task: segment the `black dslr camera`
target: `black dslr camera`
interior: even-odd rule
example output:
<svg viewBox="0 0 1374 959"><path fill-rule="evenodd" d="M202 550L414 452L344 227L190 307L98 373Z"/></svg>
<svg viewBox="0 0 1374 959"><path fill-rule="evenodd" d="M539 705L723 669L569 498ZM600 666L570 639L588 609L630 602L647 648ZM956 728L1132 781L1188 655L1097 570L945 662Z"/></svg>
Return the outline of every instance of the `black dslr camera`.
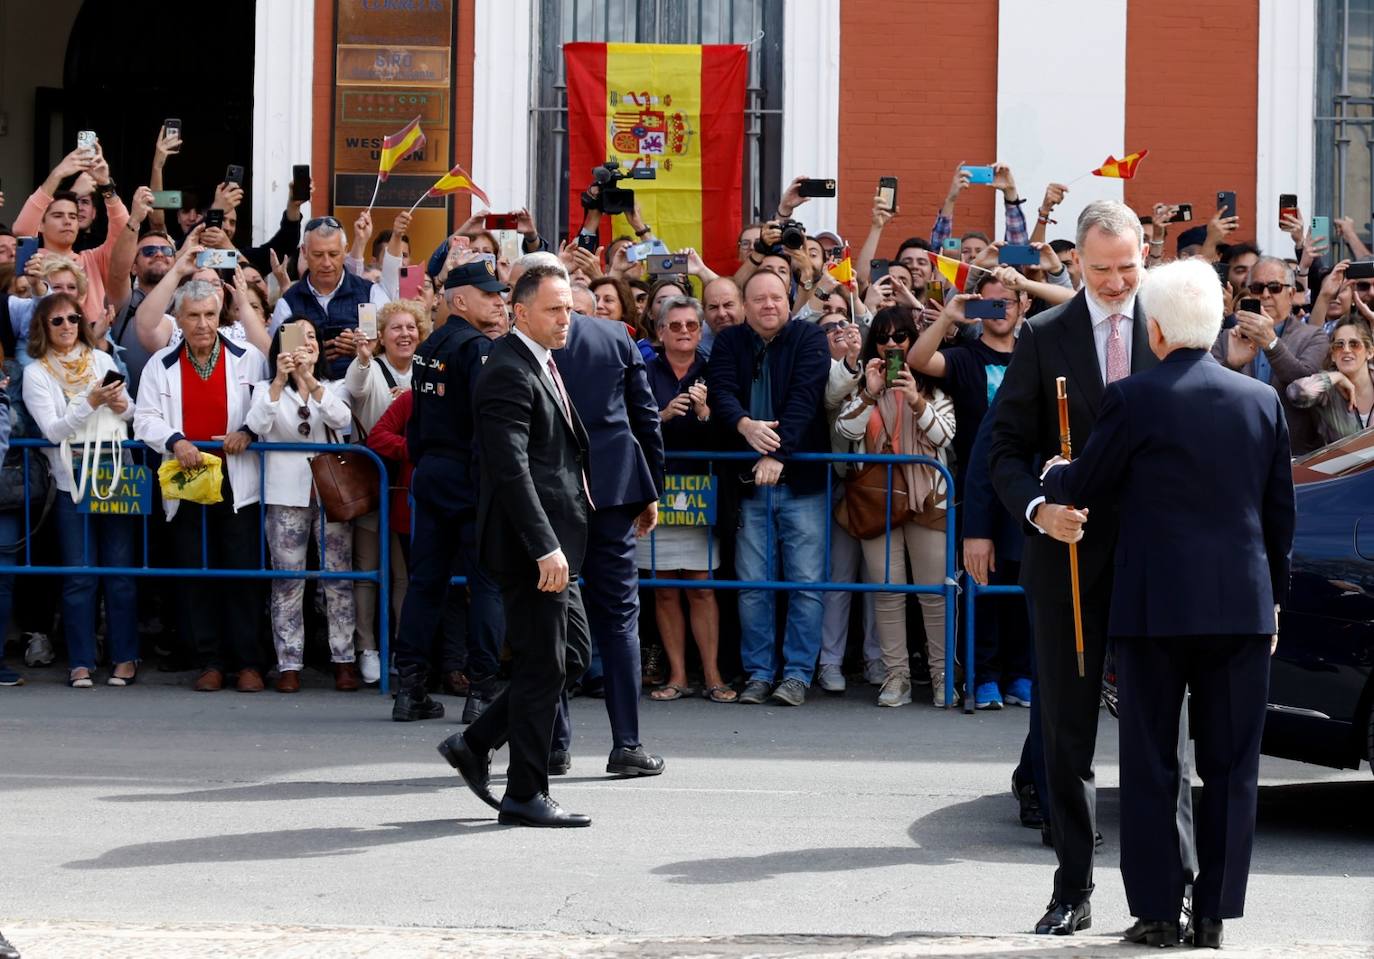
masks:
<svg viewBox="0 0 1374 959"><path fill-rule="evenodd" d="M657 179L654 167L635 167L627 171L621 169L618 160L608 159L604 164L593 167L593 187L599 188L594 195L590 189L582 195L582 204L587 210L597 209L606 214L625 214L633 211L635 202L634 190L620 188L615 185L624 179Z"/></svg>

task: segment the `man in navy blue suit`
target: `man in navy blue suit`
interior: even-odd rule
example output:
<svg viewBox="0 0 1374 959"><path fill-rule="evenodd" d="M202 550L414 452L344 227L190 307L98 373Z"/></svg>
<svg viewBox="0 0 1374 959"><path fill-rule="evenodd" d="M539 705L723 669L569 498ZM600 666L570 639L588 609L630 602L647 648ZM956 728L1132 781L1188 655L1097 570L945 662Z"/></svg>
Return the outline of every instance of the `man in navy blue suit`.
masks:
<svg viewBox="0 0 1374 959"><path fill-rule="evenodd" d="M638 708L641 686L638 578L634 540L652 531L663 486L664 456L658 408L650 389L642 355L622 324L574 313L565 346L553 352L574 406L587 431L590 445L592 511L582 572L585 581L582 594L588 625L602 662L606 705L614 740L606 771L623 776L658 775L665 769L663 759L646 751L640 742ZM549 773L560 776L570 769L571 728L565 696L554 733ZM548 253L526 254L517 266L557 258Z"/></svg>
<svg viewBox="0 0 1374 959"><path fill-rule="evenodd" d="M1130 910L1139 920L1125 935L1132 941L1164 946L1177 942L1185 876L1176 840L1177 738L1185 691L1190 692L1198 771L1204 784L1196 818L1199 870L1194 886L1192 944L1219 948L1223 920L1243 915L1256 812L1260 744L1266 706L1270 655L1277 640L1278 611L1288 587L1295 514L1288 431L1279 398L1272 388L1222 367L1208 353L1220 330L1224 299L1213 271L1201 260L1183 260L1154 269L1140 292L1151 348L1161 364L1107 386L1099 418L1080 457L1070 464L1051 459L1042 480L1049 501L1120 515L1108 631L1115 640L1120 701L1121 865ZM1082 519L1070 539L1082 538Z"/></svg>

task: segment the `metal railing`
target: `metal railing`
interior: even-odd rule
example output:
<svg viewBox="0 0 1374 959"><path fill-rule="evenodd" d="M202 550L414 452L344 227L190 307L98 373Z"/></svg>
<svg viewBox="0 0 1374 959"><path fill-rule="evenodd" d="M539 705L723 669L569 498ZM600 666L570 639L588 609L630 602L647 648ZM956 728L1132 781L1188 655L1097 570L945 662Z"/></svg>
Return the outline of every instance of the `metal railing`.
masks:
<svg viewBox="0 0 1374 959"><path fill-rule="evenodd" d="M83 522L83 564L79 567L64 565L34 565L32 551L35 506L31 492L31 459L35 451L55 446L45 440L26 438L12 440L9 447L22 450L24 498L23 561L0 569L0 574L45 575L66 575L89 566L91 575L137 577L338 580L367 581L377 583L379 608L377 626L381 675L379 684L381 695L389 693L390 597L389 491L385 461L365 446L346 444L252 442L247 449L259 452L259 491L266 491L266 455L281 453L349 452L363 455L377 467L380 479L378 515L379 531L379 557L377 570L326 570L324 516L320 510L319 549L319 569L280 570L269 567L265 507L259 527L259 565L255 568L215 568L208 565L207 515L201 514L201 567L149 566L149 522L154 519L150 512L135 517L124 514L125 518L142 520L142 565L117 567L93 566L90 562L89 516ZM162 457L144 443L132 440L123 442L124 449L142 453L142 465L151 470L153 484ZM196 442L198 448L219 454L220 443ZM54 487L52 492L56 496L70 495ZM165 516L158 516L157 521L166 523Z"/></svg>

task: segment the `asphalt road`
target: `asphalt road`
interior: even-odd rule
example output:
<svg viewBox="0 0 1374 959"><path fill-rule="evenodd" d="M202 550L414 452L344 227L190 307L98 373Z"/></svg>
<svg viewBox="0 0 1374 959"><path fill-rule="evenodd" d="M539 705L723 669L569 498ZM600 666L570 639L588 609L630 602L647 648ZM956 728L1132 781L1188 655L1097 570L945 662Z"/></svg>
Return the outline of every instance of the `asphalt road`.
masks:
<svg viewBox="0 0 1374 959"><path fill-rule="evenodd" d="M452 721L393 725L388 702L373 693L337 694L313 673L301 695L195 694L152 673L131 689L68 690L56 670L32 671L28 687L0 690L0 842L0 930L79 920L99 924L253 924L524 931L584 942L590 937L732 937L763 934L878 936L925 933L995 936L1028 932L1048 901L1054 854L1018 823L1007 783L1027 726L1024 709L966 716L921 706L877 710L868 686L837 699L816 695L801 709L712 705L700 699L642 705L643 740L668 760L667 774L647 781L614 781L603 774L609 736L601 702L575 700L574 768L553 790L564 806L593 816L591 829L552 832L505 828L461 786L432 747L456 728ZM1261 950L1317 941L1343 945L1340 954L1374 954L1374 780L1368 768L1342 772L1266 758L1247 917L1227 924L1228 946ZM1112 934L1130 923L1118 874L1116 729L1104 713L1098 756L1100 827L1106 837L1096 877L1094 934Z"/></svg>

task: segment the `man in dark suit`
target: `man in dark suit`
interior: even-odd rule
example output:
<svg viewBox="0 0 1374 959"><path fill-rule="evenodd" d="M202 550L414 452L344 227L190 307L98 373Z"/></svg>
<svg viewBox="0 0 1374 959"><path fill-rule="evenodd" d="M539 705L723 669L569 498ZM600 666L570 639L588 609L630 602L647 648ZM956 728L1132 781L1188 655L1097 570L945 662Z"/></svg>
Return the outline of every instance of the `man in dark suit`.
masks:
<svg viewBox="0 0 1374 959"><path fill-rule="evenodd" d="M1110 509L1100 508L1078 546L1086 675L1078 676L1067 544L1081 530L1087 512L1045 501L1038 468L1060 449L1055 378L1066 377L1072 438L1081 446L1093 431L1106 385L1158 363L1147 344L1144 318L1134 301L1143 273L1144 235L1137 216L1120 202L1090 202L1079 217L1076 242L1085 286L1071 301L1025 321L999 393L989 453L994 487L1010 514L1024 521L1026 534L1020 580L1030 600L1052 834L1058 862L1052 899L1035 932L1064 935L1090 927L1093 859L1096 832L1094 761L1117 519Z"/></svg>
<svg viewBox="0 0 1374 959"><path fill-rule="evenodd" d="M500 823L534 826L587 826L590 818L564 811L548 795L548 759L559 703L568 670L579 671L586 662L568 663L569 651L587 648L586 636L569 637L569 630L586 630L576 581L587 544L589 446L586 432L569 398L551 351L565 344L571 315L571 290L561 266L528 267L514 286L515 330L496 343L478 378L475 399L481 474L477 531L480 559L500 584L507 621L506 637L513 656L511 683L466 730L440 743L439 750L481 800L498 809ZM498 805L489 790L491 752L509 740L510 759L505 797Z"/></svg>
<svg viewBox="0 0 1374 959"><path fill-rule="evenodd" d="M655 526L664 477L664 454L658 409L650 390L642 356L623 324L574 313L565 346L554 353L574 406L588 432L592 460L597 464L590 488L594 509L589 520L587 551L583 566L583 598L590 629L602 662L606 706L614 743L605 771L623 776L659 775L664 769L663 759L646 751L640 742L638 709L641 687L638 572L635 556L635 537L647 535ZM550 758L550 774L565 774L570 766L571 727L564 704Z"/></svg>
<svg viewBox="0 0 1374 959"><path fill-rule="evenodd" d="M1155 269L1141 294L1152 353L1162 360L1158 367L1108 386L1092 437L1072 465L1052 460L1044 478L1044 491L1053 502L1114 506L1120 519L1108 631L1115 641L1120 704L1122 874L1131 911L1139 919L1126 938L1159 946L1177 942L1185 879L1175 837L1178 719L1186 690L1190 691L1198 771L1204 783L1197 817L1198 871L1193 894L1193 945L1220 947L1223 919L1242 916L1255 825L1260 745L1266 707L1269 659L1277 634L1278 606L1286 596L1295 519L1288 430L1279 397L1269 385L1226 369L1207 353L1220 329L1224 299L1207 264L1185 259Z"/></svg>

